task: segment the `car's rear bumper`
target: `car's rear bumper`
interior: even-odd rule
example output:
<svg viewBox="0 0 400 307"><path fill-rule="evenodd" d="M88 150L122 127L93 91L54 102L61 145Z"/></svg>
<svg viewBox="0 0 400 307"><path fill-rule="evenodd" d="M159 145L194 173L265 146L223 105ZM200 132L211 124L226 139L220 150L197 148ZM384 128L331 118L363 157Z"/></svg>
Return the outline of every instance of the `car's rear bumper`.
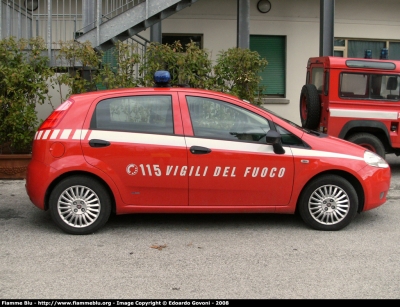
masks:
<svg viewBox="0 0 400 307"><path fill-rule="evenodd" d="M45 211L45 204L46 192L48 188L49 182L49 178L45 174L51 173L49 166L37 160L32 159L28 166L26 182L26 190L29 197L33 204L39 208Z"/></svg>

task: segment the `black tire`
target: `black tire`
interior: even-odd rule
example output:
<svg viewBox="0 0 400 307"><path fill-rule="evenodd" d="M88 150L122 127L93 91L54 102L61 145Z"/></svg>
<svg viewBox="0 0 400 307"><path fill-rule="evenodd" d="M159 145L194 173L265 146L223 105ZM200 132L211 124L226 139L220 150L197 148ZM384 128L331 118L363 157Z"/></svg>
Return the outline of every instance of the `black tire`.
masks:
<svg viewBox="0 0 400 307"><path fill-rule="evenodd" d="M314 130L318 128L320 122L321 112L321 106L318 92L314 84L307 84L302 87L300 98L300 116L302 127L309 129Z"/></svg>
<svg viewBox="0 0 400 307"><path fill-rule="evenodd" d="M49 208L51 216L57 226L67 233L77 235L83 235L93 233L103 226L108 221L111 211L111 198L104 185L97 180L84 176L72 176L64 179L57 184L50 194L49 203Z"/></svg>
<svg viewBox="0 0 400 307"><path fill-rule="evenodd" d="M385 148L383 144L376 136L369 133L356 133L347 138L348 141L354 143L363 147L375 153L384 158L385 158Z"/></svg>
<svg viewBox="0 0 400 307"><path fill-rule="evenodd" d="M358 196L353 186L345 179L337 175L324 175L311 181L304 189L299 199L298 208L300 216L307 225L316 230L332 231L336 231L344 228L352 221L356 214L358 209Z"/></svg>

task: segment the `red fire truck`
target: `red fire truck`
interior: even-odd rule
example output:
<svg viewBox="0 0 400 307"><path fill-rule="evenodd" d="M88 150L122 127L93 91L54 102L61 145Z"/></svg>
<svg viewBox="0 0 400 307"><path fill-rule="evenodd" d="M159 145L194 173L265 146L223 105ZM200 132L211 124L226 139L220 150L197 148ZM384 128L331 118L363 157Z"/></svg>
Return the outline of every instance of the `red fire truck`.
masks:
<svg viewBox="0 0 400 307"><path fill-rule="evenodd" d="M315 130L356 143L384 157L388 153L400 154L399 116L400 108L399 94L400 68L400 61L386 60L378 60L358 58L346 58L326 56L310 58L307 65L306 84L302 87L300 99L300 111L301 123L304 128Z"/></svg>

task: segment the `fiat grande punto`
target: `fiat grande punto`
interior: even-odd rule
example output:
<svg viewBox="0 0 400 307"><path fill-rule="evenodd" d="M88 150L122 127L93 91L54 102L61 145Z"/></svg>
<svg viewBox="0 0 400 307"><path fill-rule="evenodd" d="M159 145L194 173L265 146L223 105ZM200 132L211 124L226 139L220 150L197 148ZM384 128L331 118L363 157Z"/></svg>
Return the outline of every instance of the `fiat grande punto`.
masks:
<svg viewBox="0 0 400 307"><path fill-rule="evenodd" d="M31 161L27 171L26 189L32 203L41 209L48 210L56 225L69 234L87 234L95 232L105 225L111 214L158 213L265 213L298 214L308 227L318 230L339 230L347 226L358 213L375 208L385 203L390 184L391 171L384 159L360 146L318 132L305 129L265 109L224 93L198 89L167 87L166 73L159 73L154 80L165 81L153 88L132 88L101 91L69 96L43 123L35 135Z"/></svg>

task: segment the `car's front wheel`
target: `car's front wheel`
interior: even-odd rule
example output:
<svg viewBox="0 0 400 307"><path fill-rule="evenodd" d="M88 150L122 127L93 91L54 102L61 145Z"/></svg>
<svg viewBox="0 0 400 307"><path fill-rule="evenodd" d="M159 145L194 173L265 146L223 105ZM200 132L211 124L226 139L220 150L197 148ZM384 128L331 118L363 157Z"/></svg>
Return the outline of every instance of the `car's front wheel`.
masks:
<svg viewBox="0 0 400 307"><path fill-rule="evenodd" d="M111 211L111 197L102 183L95 179L84 176L72 176L64 179L57 184L50 194L49 203L49 209L52 218L59 228L68 233L76 235L81 235L93 233L104 225L108 221Z"/></svg>
<svg viewBox="0 0 400 307"><path fill-rule="evenodd" d="M344 228L352 221L358 210L358 197L354 188L350 182L343 178L337 175L324 175L313 180L305 187L299 199L298 207L300 215L305 223L313 229L320 230L336 231Z"/></svg>

